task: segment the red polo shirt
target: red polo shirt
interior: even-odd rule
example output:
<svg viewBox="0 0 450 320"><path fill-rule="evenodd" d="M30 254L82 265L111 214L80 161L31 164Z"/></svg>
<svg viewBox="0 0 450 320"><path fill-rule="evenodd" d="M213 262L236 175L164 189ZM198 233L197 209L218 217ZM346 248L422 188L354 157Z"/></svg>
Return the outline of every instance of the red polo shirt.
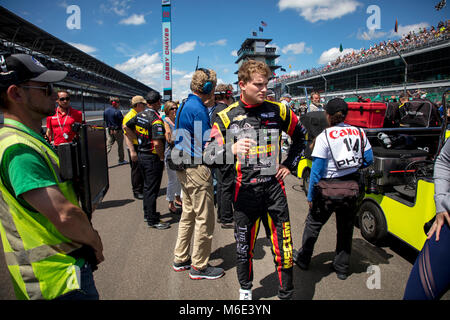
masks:
<svg viewBox="0 0 450 320"><path fill-rule="evenodd" d="M76 122L77 123L82 123L83 119L82 112L79 111L69 106L68 110L65 114L62 108L57 107L55 115L47 117L47 127L50 131L50 136L55 146L64 143L71 142L76 134L72 129L72 125ZM67 134L67 140L64 136L64 133Z"/></svg>

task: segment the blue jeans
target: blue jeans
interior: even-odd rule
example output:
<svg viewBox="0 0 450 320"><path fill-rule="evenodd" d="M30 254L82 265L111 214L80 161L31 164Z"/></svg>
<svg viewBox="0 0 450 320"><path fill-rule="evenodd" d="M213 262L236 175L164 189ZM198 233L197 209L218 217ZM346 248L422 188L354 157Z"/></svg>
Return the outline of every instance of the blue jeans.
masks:
<svg viewBox="0 0 450 320"><path fill-rule="evenodd" d="M93 273L91 267L89 263L85 263L83 267L80 268L81 288L70 292L55 299L56 300L64 301L71 300L99 300L99 295L94 282Z"/></svg>
<svg viewBox="0 0 450 320"><path fill-rule="evenodd" d="M431 239L426 241L423 248L415 262L409 277L406 287L403 300L439 300L446 292L450 286L450 256L449 252L450 244L450 230L448 225L444 224L440 233L440 240L436 242L434 234Z"/></svg>

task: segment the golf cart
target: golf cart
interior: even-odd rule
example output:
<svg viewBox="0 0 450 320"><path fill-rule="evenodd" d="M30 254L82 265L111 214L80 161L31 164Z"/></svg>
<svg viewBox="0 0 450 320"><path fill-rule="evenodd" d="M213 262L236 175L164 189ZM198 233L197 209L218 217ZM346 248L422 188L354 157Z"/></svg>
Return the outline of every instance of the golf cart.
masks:
<svg viewBox="0 0 450 320"><path fill-rule="evenodd" d="M433 173L434 161L443 144L450 134L447 128L448 124L447 117L441 122L439 118L436 122L435 108L430 102L423 100L408 102L401 106L394 106L394 109L399 111L397 115L398 124L373 128L363 128L373 148L374 164L362 171L366 181L366 193L358 212L358 222L362 236L368 241L375 244L380 243L389 233L416 249L420 251L426 239L423 227L435 214ZM309 177L312 161L308 148L294 173L302 180L303 187L306 194L309 186ZM320 127L322 120L301 119L307 130L321 130L314 127ZM450 89L443 94L444 115L446 115ZM314 136L319 135L315 131ZM387 105L386 110L391 106Z"/></svg>

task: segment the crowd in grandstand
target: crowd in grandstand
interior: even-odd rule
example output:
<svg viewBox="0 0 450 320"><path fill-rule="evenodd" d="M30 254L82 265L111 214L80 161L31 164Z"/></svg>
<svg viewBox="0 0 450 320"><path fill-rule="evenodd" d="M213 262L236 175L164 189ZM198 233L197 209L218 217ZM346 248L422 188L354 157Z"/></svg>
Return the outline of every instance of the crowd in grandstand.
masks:
<svg viewBox="0 0 450 320"><path fill-rule="evenodd" d="M359 50L340 56L335 60L322 67L305 70L295 74L288 74L282 75L274 79L275 83L302 79L314 75L344 68L374 60L391 55L396 55L393 45L399 52L403 52L432 44L448 38L450 31L450 21L448 20L445 22L439 22L437 27L433 26L429 28L420 28L417 32L411 31L400 39L394 41L390 40L371 45L368 49L362 48Z"/></svg>

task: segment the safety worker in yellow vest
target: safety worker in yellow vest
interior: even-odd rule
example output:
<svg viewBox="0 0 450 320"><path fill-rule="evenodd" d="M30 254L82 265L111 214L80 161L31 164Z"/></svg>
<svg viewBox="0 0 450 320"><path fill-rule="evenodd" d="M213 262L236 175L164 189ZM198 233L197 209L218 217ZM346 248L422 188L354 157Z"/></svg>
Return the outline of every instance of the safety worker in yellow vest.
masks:
<svg viewBox="0 0 450 320"><path fill-rule="evenodd" d="M62 181L59 174L60 165L59 159L54 150L41 135L42 120L53 113L56 97L53 88L53 83L63 80L68 72L49 70L32 56L23 54L0 55L0 109L4 114L4 126L0 132L0 230L7 266L11 276L15 294L18 299L65 299L69 300L100 299L93 279L92 268L104 260L102 243L98 232L94 230L87 216L78 205L76 194L70 181Z"/></svg>

